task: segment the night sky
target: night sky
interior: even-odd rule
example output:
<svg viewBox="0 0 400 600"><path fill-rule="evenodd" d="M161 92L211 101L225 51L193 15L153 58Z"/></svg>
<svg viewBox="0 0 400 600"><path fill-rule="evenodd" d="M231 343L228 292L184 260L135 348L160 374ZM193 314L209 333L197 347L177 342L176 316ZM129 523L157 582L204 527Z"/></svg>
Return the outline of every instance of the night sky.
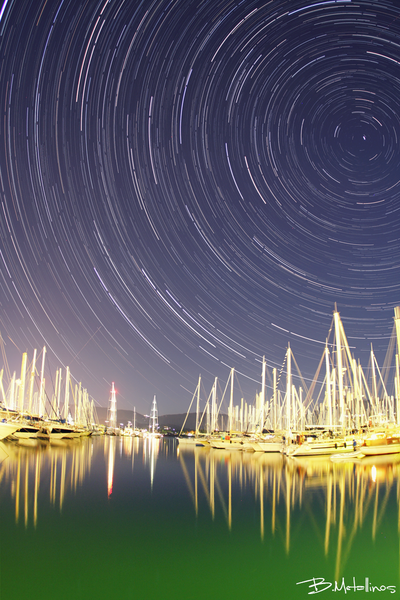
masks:
<svg viewBox="0 0 400 600"><path fill-rule="evenodd" d="M20 371L21 352L48 347L46 385L50 391L56 368L66 365L100 405L107 406L111 381L116 383L119 407L148 413L155 393L160 414L186 411L201 373L207 396L217 375L223 388L233 366L238 372L235 404L242 394L250 404L261 385L261 360L265 354L269 370L282 367L288 341L305 378L312 378L322 355L336 301L353 354L367 367L371 341L381 364L393 331L393 309L400 301L400 8L394 1L259 1L199 0L27 1L5 0L0 13L0 93L2 117L0 124L0 329L10 370Z"/></svg>

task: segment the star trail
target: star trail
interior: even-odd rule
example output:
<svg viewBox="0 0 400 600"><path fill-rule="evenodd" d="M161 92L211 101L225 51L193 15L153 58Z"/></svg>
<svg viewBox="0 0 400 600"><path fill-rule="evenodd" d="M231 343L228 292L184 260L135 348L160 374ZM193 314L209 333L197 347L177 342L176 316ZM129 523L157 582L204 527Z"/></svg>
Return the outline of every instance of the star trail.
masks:
<svg viewBox="0 0 400 600"><path fill-rule="evenodd" d="M313 376L324 347L336 302L354 353L365 363L372 341L378 358L385 354L393 328L393 308L400 303L400 9L395 2L337 0L317 2L232 0L58 1L5 1L0 8L0 98L2 110L0 145L0 331L9 363L18 371L21 352L47 345L50 367L68 366L99 404L106 406L111 380L120 391L119 406L148 412L154 393L161 413L185 411L200 372L210 390L215 375L226 382L231 367L236 368L248 402L260 387L263 354L269 366L280 368L289 341L305 377Z"/></svg>

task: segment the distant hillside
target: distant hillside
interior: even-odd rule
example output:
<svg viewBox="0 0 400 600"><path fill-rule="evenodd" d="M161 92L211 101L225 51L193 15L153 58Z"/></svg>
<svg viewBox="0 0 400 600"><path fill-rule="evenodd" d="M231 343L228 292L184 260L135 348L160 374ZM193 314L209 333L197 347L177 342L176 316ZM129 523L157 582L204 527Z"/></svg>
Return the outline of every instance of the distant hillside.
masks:
<svg viewBox="0 0 400 600"><path fill-rule="evenodd" d="M134 420L134 410L117 409L117 425L122 423L126 426L129 421L133 424ZM149 423L149 419L140 413L136 413L136 427L141 429L148 428ZM106 424L107 417L107 413L108 409L104 407L96 407L97 416L100 424Z"/></svg>
<svg viewBox="0 0 400 600"><path fill-rule="evenodd" d="M181 429L186 417L186 413L184 414L179 414L163 415L159 416L159 423L160 427L168 427L175 430L179 433ZM188 431L194 430L196 425L196 413L190 413L186 421L185 426L185 430Z"/></svg>
<svg viewBox="0 0 400 600"><path fill-rule="evenodd" d="M159 415L158 420L160 428L168 427L179 432L181 429L186 417L186 413L180 414ZM133 425L134 419L134 410L117 409L117 425L122 423L125 425L130 421ZM147 429L149 426L149 417L136 412L136 427L143 429ZM187 418L185 425L185 431L190 431L195 429L196 421L196 413L190 413ZM99 423L104 425L107 418L107 408L103 407L96 407ZM223 429L222 424L227 424L227 415L220 415L219 417L220 429Z"/></svg>

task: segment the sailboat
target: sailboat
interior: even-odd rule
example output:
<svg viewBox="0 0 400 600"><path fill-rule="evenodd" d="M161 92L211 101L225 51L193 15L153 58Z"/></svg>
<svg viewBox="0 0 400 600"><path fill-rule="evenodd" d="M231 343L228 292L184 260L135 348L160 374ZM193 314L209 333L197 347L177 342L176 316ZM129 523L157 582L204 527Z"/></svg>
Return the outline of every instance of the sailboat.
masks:
<svg viewBox="0 0 400 600"><path fill-rule="evenodd" d="M256 438L251 443L252 449L256 452L263 452L267 453L272 452L282 452L284 444L283 439L283 434L275 430L276 424L276 415L273 421L273 425L274 429L273 433L263 434L264 424L264 411L266 392L265 390L266 386L265 382L266 380L266 364L265 357L263 357L262 370L261 408L259 432ZM275 407L274 411L276 414L276 372L275 370L274 379L273 407ZM287 350L287 354L289 379L290 381L290 345Z"/></svg>
<svg viewBox="0 0 400 600"><path fill-rule="evenodd" d="M20 427L12 434L11 439L17 439L21 440L26 439L36 439L41 430L39 426L35 426L28 424L20 424Z"/></svg>
<svg viewBox="0 0 400 600"><path fill-rule="evenodd" d="M239 431L235 431L233 427L237 424L233 403L234 381L235 370L232 368L225 388L225 392L230 381L230 398L228 412L229 423L227 432L222 432L217 436L214 435L209 438L209 443L212 448L220 449L246 451L253 452L252 442L254 441L254 436ZM260 422L264 423L264 419L261 415Z"/></svg>
<svg viewBox="0 0 400 600"><path fill-rule="evenodd" d="M400 453L400 432L398 429L394 431L387 430L382 432L375 432L370 435L365 437L363 443L360 448L360 452L366 456L372 456L390 454Z"/></svg>
<svg viewBox="0 0 400 600"><path fill-rule="evenodd" d="M158 412L156 399L156 395L154 395L151 411L150 415L149 426L149 430L146 435L146 437L157 438L161 438L162 434L158 430Z"/></svg>
<svg viewBox="0 0 400 600"><path fill-rule="evenodd" d="M199 433L199 429L201 422L199 419L200 390L201 380L201 376L199 376L198 384L194 393L190 404L184 421L180 432L177 438L179 445L186 446L210 446L206 436ZM183 434L183 430L185 426L193 401L195 397L197 398L196 409L196 419L195 434Z"/></svg>
<svg viewBox="0 0 400 600"><path fill-rule="evenodd" d="M355 448L362 443L363 437L361 433L355 433L360 427L359 419L361 410L359 406L361 402L361 388L359 382L359 376L355 360L351 355L347 340L336 304L333 319L335 335L336 363L332 369L329 357L328 342L326 345L323 356L326 362L326 382L325 399L321 411L325 413L325 422L323 426L312 431L299 431L296 436L296 440L292 439L292 430L288 426L288 433L283 451L288 457L303 456L329 455L354 452ZM345 387L344 372L348 378L348 386ZM353 404L359 407L354 411L350 410ZM355 413L356 423L352 421Z"/></svg>
<svg viewBox="0 0 400 600"><path fill-rule="evenodd" d="M21 427L21 423L9 421L1 421L0 424L0 440L4 439L9 436L15 432Z"/></svg>

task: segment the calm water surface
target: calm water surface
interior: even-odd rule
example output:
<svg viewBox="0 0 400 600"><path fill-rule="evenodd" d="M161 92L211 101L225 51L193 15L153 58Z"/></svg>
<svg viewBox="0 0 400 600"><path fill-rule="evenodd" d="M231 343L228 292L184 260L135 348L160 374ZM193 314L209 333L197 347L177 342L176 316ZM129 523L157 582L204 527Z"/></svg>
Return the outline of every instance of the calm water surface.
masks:
<svg viewBox="0 0 400 600"><path fill-rule="evenodd" d="M318 598L362 597L396 597L391 593L399 594L400 456L335 464L325 459L286 459L282 456L198 448L182 449L173 439L141 440L134 438L98 437L56 445L40 444L2 443L0 449L1 576L0 582L1 598L80 599L151 599L161 597L175 599L307 598L311 592L319 592Z"/></svg>

